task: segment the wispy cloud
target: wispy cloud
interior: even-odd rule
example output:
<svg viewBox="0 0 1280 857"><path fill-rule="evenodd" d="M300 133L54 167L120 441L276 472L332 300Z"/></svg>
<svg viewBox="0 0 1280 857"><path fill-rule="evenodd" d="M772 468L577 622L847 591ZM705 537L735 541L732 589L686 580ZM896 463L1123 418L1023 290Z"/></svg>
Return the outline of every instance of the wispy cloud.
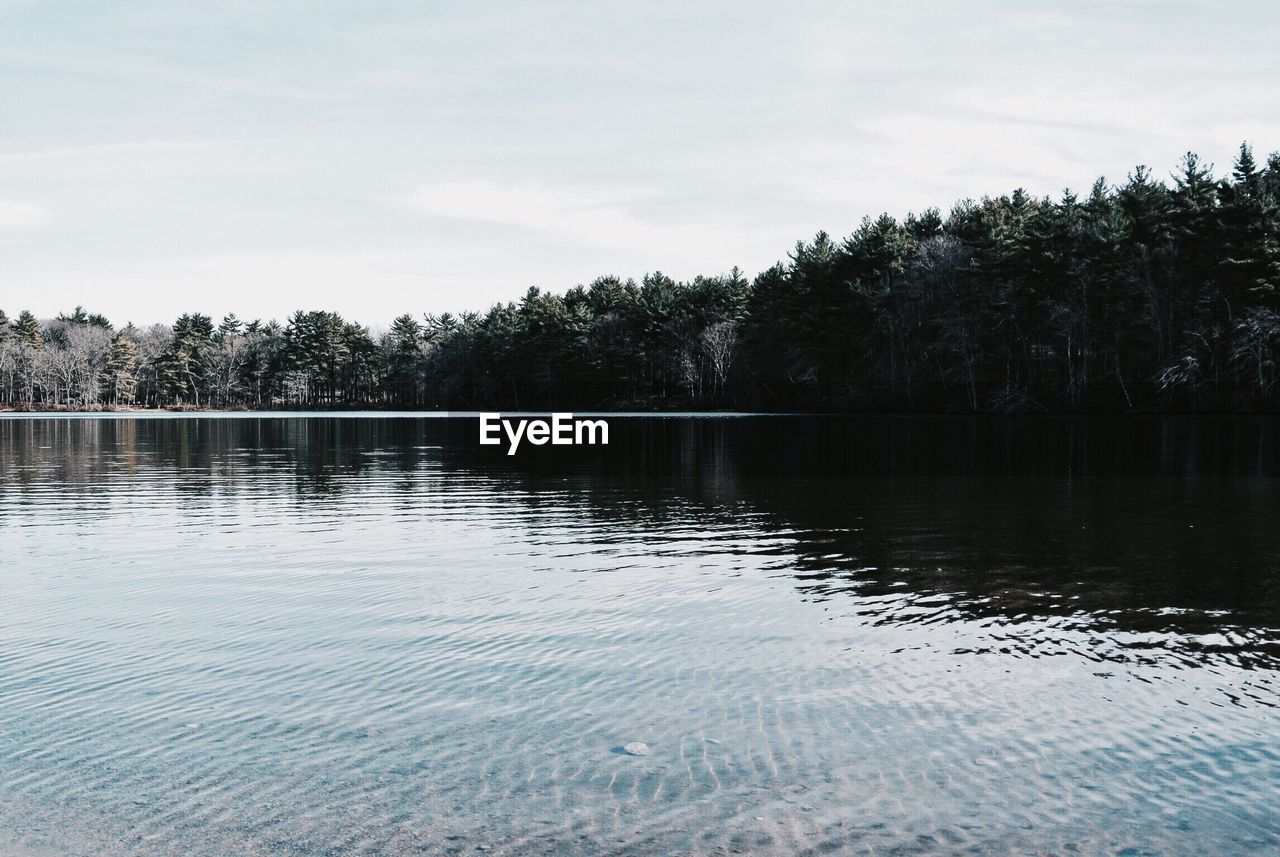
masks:
<svg viewBox="0 0 1280 857"><path fill-rule="evenodd" d="M20 228L37 226L49 220L50 212L42 206L29 203L0 199L0 228Z"/></svg>
<svg viewBox="0 0 1280 857"><path fill-rule="evenodd" d="M140 152L153 152L196 148L211 145L207 142L195 141L147 140L73 146L61 146L32 150L0 152L0 163L42 161L63 158L70 158Z"/></svg>
<svg viewBox="0 0 1280 857"><path fill-rule="evenodd" d="M1223 16L1209 0L1050 0L849 4L828 0L790 4L626 0L585 11L577 4L377 4L355 16L341 3L264 4L235 0L218 4L79 4L73 14L55 4L2 0L0 99L6 116L0 140L0 264L8 280L20 276L39 311L57 312L96 294L139 317L164 317L198 294L236 306L327 305L374 317L406 307L480 307L534 285L559 289L606 272L634 276L657 267L680 279L737 265L758 272L819 229L847 235L864 215L895 214L1022 186L1034 194L1085 191L1099 174L1119 182L1139 162L1166 174L1189 148L1226 170L1242 138L1255 143L1259 157L1280 145L1270 80L1280 77L1279 30L1265 0Z"/></svg>
<svg viewBox="0 0 1280 857"><path fill-rule="evenodd" d="M407 200L412 207L423 213L460 220L509 226L550 234L572 244L609 249L632 249L643 247L689 250L710 245L726 249L740 241L745 224L718 221L654 222L638 215L634 210L642 204L656 202L652 194L634 191L613 191L579 187L564 187L530 183L507 185L488 180L435 183L419 187Z"/></svg>
<svg viewBox="0 0 1280 857"><path fill-rule="evenodd" d="M611 194L580 188L560 188L537 184L502 185L487 179L437 183L419 187L408 198L409 205L421 212L450 218L511 226L568 236L579 242L610 246L632 241L636 235L654 228L633 215L626 204L636 198L636 194Z"/></svg>

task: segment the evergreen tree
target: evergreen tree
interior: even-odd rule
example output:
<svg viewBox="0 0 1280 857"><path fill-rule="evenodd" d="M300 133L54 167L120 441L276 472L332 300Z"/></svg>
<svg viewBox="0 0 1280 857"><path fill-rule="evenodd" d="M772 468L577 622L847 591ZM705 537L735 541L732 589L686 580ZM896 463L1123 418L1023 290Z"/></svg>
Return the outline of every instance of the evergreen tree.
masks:
<svg viewBox="0 0 1280 857"><path fill-rule="evenodd" d="M172 326L172 340L169 347L159 358L159 376L162 392L176 403L181 404L187 396L197 408L201 405L201 395L205 388L210 355L213 345L214 328L211 317L197 313L189 313L181 316Z"/></svg>
<svg viewBox="0 0 1280 857"><path fill-rule="evenodd" d="M138 382L136 375L137 348L132 335L132 329L128 328L115 334L111 340L108 357L100 382L104 404L109 406L128 405L133 404Z"/></svg>
<svg viewBox="0 0 1280 857"><path fill-rule="evenodd" d="M115 331L104 316L78 308L42 324L28 311L11 320L0 313L0 400L10 405L74 407L140 405L524 408L642 408L731 406L766 409L985 411L1049 410L1276 409L1280 338L1280 154L1259 164L1245 144L1224 179L1190 152L1165 181L1140 166L1117 188L1100 178L1084 196L1037 197L1023 190L956 204L945 218L934 208L900 222L888 214L866 219L842 241L823 233L796 244L789 258L748 280L739 270L682 281L655 271L638 282L607 276L559 293L530 288L521 300L499 303L483 313L402 315L376 343L368 329L329 311L297 311L284 324L187 313L168 326Z"/></svg>

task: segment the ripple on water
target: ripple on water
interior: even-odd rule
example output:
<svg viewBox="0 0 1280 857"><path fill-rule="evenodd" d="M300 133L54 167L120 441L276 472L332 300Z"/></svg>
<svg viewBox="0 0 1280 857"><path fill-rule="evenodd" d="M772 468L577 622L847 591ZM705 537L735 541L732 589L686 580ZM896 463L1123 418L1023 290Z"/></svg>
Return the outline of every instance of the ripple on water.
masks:
<svg viewBox="0 0 1280 857"><path fill-rule="evenodd" d="M1245 853L1280 848L1279 622L1274 603L1185 582L1158 546L1147 556L1125 537L1108 533L1110 560L1042 550L1085 516L1117 514L1169 486L1113 485L1082 500L1049 482L971 487L872 479L806 476L801 487L744 473L638 475L609 463L571 471L505 470L463 458L421 426L367 426L336 441L320 419L305 432L287 419L255 425L263 450L244 442L249 421L223 420L188 437L192 422L151 420L92 431L0 421L0 851L22 854L403 854L453 852L589 854L848 853ZM1206 489L1236 515L1232 532L1273 575L1239 571L1240 591L1275 578L1276 538L1262 520L1239 516L1242 501L1272 502L1271 488L1244 479ZM1042 510L1029 522L1009 494L1031 488Z"/></svg>

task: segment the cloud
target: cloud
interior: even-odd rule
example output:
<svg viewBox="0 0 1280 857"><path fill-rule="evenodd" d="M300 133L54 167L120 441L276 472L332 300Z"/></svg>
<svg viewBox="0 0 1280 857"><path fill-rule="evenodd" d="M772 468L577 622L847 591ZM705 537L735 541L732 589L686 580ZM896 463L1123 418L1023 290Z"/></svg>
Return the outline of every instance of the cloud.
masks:
<svg viewBox="0 0 1280 857"><path fill-rule="evenodd" d="M26 284L30 310L47 317L80 303L105 312L114 321L144 324L170 320L187 311L205 312L220 317L231 310L246 318L283 319L296 309L331 309L367 323L385 322L404 312L479 309L526 286L519 279L481 283L486 289L477 289L475 278L468 276L480 261L468 247L427 248L398 247L338 248L282 247L135 260L104 261L89 268L71 259L65 264L5 270L5 276ZM464 302L442 293L441 283L466 282L475 298Z"/></svg>
<svg viewBox="0 0 1280 857"><path fill-rule="evenodd" d="M660 228L644 222L631 213L626 203L637 198L636 194L607 194L579 188L559 188L536 184L503 185L487 180L474 180L432 184L419 187L408 199L409 204L420 212L455 219L511 226L555 234L571 238L576 242L608 247L631 246L643 235L649 235Z"/></svg>
<svg viewBox="0 0 1280 857"><path fill-rule="evenodd" d="M62 146L36 150L0 152L0 163L11 162L40 161L60 158L105 155L138 152L154 152L179 149L187 149L211 145L209 142L191 141L149 140L76 146Z"/></svg>
<svg viewBox="0 0 1280 857"><path fill-rule="evenodd" d="M754 225L735 218L653 222L632 210L642 204L657 204L654 194L631 191L609 191L582 187L552 186L534 183L505 185L487 179L422 185L408 197L407 203L419 212L455 220L515 227L554 236L570 244L598 249L632 251L642 248L660 248L673 256L704 258L710 248L722 258L732 258L745 242L751 241L755 235Z"/></svg>
<svg viewBox="0 0 1280 857"><path fill-rule="evenodd" d="M20 228L36 226L46 222L50 217L50 212L42 206L9 200L0 199L0 228Z"/></svg>

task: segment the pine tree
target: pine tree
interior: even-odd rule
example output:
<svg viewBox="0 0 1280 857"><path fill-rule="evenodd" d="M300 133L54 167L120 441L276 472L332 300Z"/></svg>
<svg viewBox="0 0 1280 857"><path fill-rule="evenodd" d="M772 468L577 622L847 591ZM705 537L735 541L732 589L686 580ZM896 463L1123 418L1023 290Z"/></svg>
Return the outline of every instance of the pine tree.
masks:
<svg viewBox="0 0 1280 857"><path fill-rule="evenodd" d="M136 375L137 350L136 345L127 331L120 331L112 337L107 360L100 382L105 404L113 406L132 404L138 383Z"/></svg>
<svg viewBox="0 0 1280 857"><path fill-rule="evenodd" d="M1250 147L1243 143L1232 170L1232 181L1223 184L1221 191L1223 218L1222 245L1226 253L1220 254L1219 273L1230 296L1242 307L1259 304L1275 308L1280 305L1280 189L1272 177L1270 165L1267 171L1258 170Z"/></svg>
<svg viewBox="0 0 1280 857"><path fill-rule="evenodd" d="M390 391L395 403L417 407L420 401L418 378L419 362L421 357L422 335L421 325L408 313L393 319L389 334L389 347L388 362Z"/></svg>
<svg viewBox="0 0 1280 857"><path fill-rule="evenodd" d="M43 341L41 334L41 327L33 314L28 311L24 310L14 322L10 323L17 339L22 343L33 349L38 349L42 347Z"/></svg>
<svg viewBox="0 0 1280 857"><path fill-rule="evenodd" d="M174 324L172 329L173 337L169 347L160 357L158 374L163 390L174 398L180 404L184 396L190 396L194 405L199 407L201 403L201 391L205 384L210 351L213 344L214 329L211 317L198 313L189 313L181 316Z"/></svg>

